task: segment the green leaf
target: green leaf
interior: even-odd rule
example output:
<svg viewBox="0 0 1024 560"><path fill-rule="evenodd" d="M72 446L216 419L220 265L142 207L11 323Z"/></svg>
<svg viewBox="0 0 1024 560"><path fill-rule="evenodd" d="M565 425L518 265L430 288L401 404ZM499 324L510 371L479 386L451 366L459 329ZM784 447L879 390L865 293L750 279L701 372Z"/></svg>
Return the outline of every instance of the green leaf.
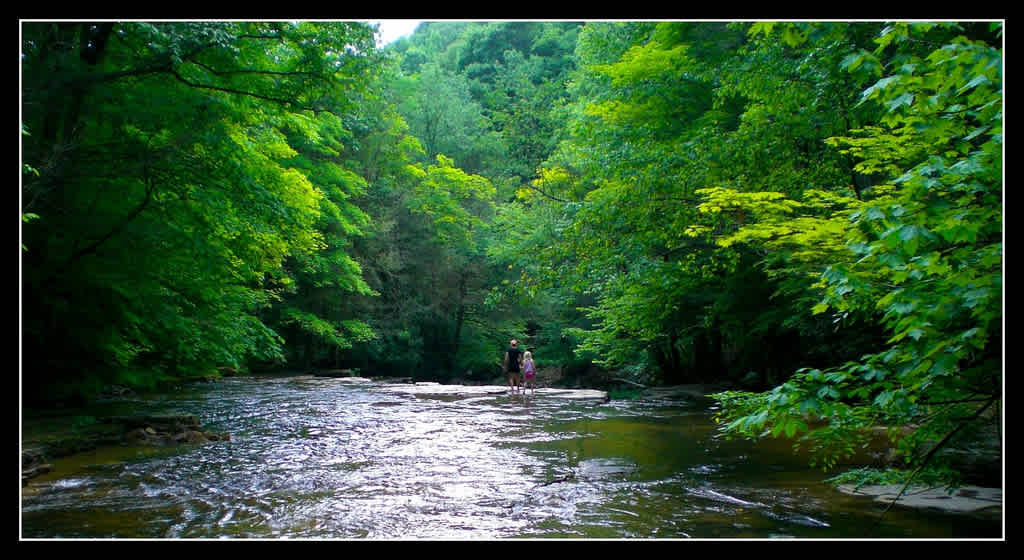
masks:
<svg viewBox="0 0 1024 560"><path fill-rule="evenodd" d="M895 98L886 102L886 105L889 111L894 111L912 104L914 100L914 95L909 93L903 93Z"/></svg>

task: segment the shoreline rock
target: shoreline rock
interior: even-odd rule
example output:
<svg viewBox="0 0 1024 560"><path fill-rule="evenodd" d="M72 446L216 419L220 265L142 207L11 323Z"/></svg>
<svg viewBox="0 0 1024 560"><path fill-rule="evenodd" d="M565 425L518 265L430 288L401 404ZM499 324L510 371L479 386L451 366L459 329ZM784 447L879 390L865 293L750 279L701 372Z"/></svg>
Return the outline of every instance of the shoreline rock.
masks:
<svg viewBox="0 0 1024 560"><path fill-rule="evenodd" d="M908 507L934 509L955 513L976 513L996 508L1002 509L1002 489L973 486L963 486L951 492L942 487L911 486L895 501L896 505ZM900 493L902 485L866 485L859 487L852 485L839 485L838 490L848 495L873 497L876 502L887 504L892 503Z"/></svg>
<svg viewBox="0 0 1024 560"><path fill-rule="evenodd" d="M170 446L188 444L197 444L220 441L230 441L231 437L229 433L216 433L202 428L197 416L191 414L164 414L160 415L118 416L98 418L94 424L69 433L64 432L36 434L27 440L23 436L22 445L22 487L26 486L31 479L53 470L52 461L105 445L131 445Z"/></svg>
<svg viewBox="0 0 1024 560"><path fill-rule="evenodd" d="M230 440L230 434L218 434L201 428L198 417L190 414L173 414L171 415L159 415L119 417L110 417L102 420L106 423L115 423L123 425L126 431L124 438L125 442L132 444L161 445L175 445L185 443L203 443L211 441Z"/></svg>
<svg viewBox="0 0 1024 560"><path fill-rule="evenodd" d="M44 453L41 449L34 448L22 450L22 486L24 487L30 479L40 475L52 471L52 466L47 460Z"/></svg>

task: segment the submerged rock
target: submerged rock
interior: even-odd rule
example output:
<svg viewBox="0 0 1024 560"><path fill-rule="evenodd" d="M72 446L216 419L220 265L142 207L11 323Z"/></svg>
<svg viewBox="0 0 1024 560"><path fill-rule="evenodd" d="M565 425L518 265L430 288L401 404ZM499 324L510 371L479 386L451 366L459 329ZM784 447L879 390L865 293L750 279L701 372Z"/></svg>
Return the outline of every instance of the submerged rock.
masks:
<svg viewBox="0 0 1024 560"><path fill-rule="evenodd" d="M315 370L312 374L316 377L345 378L350 377L357 377L359 372L355 369L327 369L325 370Z"/></svg>
<svg viewBox="0 0 1024 560"><path fill-rule="evenodd" d="M570 399L587 399L608 400L608 393L604 391L588 389L566 389L552 388L520 389L514 393L509 390L508 386L496 385L447 385L434 382L419 382L407 384L393 384L386 387L388 391L414 394L420 396L468 397L491 395L521 395Z"/></svg>

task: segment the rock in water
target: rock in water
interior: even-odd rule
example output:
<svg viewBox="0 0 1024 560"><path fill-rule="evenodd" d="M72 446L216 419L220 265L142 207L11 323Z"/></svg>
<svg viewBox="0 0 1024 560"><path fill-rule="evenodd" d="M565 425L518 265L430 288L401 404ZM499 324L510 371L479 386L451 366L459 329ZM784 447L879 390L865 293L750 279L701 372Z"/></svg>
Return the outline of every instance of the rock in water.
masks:
<svg viewBox="0 0 1024 560"><path fill-rule="evenodd" d="M840 485L839 490L848 494L874 497L875 501L888 504L899 496L896 505L912 507L935 509L952 512L966 513L979 511L991 508L1000 508L1002 504L1002 490L997 488L985 488L973 486L966 486L950 492L943 488L933 488L917 486L910 487L900 496L901 485L867 485L856 487L852 485Z"/></svg>

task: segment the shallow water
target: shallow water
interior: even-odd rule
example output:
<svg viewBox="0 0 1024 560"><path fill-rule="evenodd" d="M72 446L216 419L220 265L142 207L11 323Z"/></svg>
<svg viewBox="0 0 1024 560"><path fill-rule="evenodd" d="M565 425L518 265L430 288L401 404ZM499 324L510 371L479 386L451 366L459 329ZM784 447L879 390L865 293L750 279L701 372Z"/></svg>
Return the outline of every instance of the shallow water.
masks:
<svg viewBox="0 0 1024 560"><path fill-rule="evenodd" d="M897 507L882 515L884 505L840 493L822 482L825 476L781 444L720 440L713 427L709 401L574 399L541 391L534 395L490 394L484 391L454 393L417 386L343 382L336 379L299 376L232 378L159 399L139 399L130 405L138 412L188 412L198 416L207 430L231 433L231 441L176 448L108 448L56 462L54 472L34 479L22 493L22 538L241 538L446 540L570 538L591 539L780 538L1000 538L1002 522L991 515L955 515Z"/></svg>

